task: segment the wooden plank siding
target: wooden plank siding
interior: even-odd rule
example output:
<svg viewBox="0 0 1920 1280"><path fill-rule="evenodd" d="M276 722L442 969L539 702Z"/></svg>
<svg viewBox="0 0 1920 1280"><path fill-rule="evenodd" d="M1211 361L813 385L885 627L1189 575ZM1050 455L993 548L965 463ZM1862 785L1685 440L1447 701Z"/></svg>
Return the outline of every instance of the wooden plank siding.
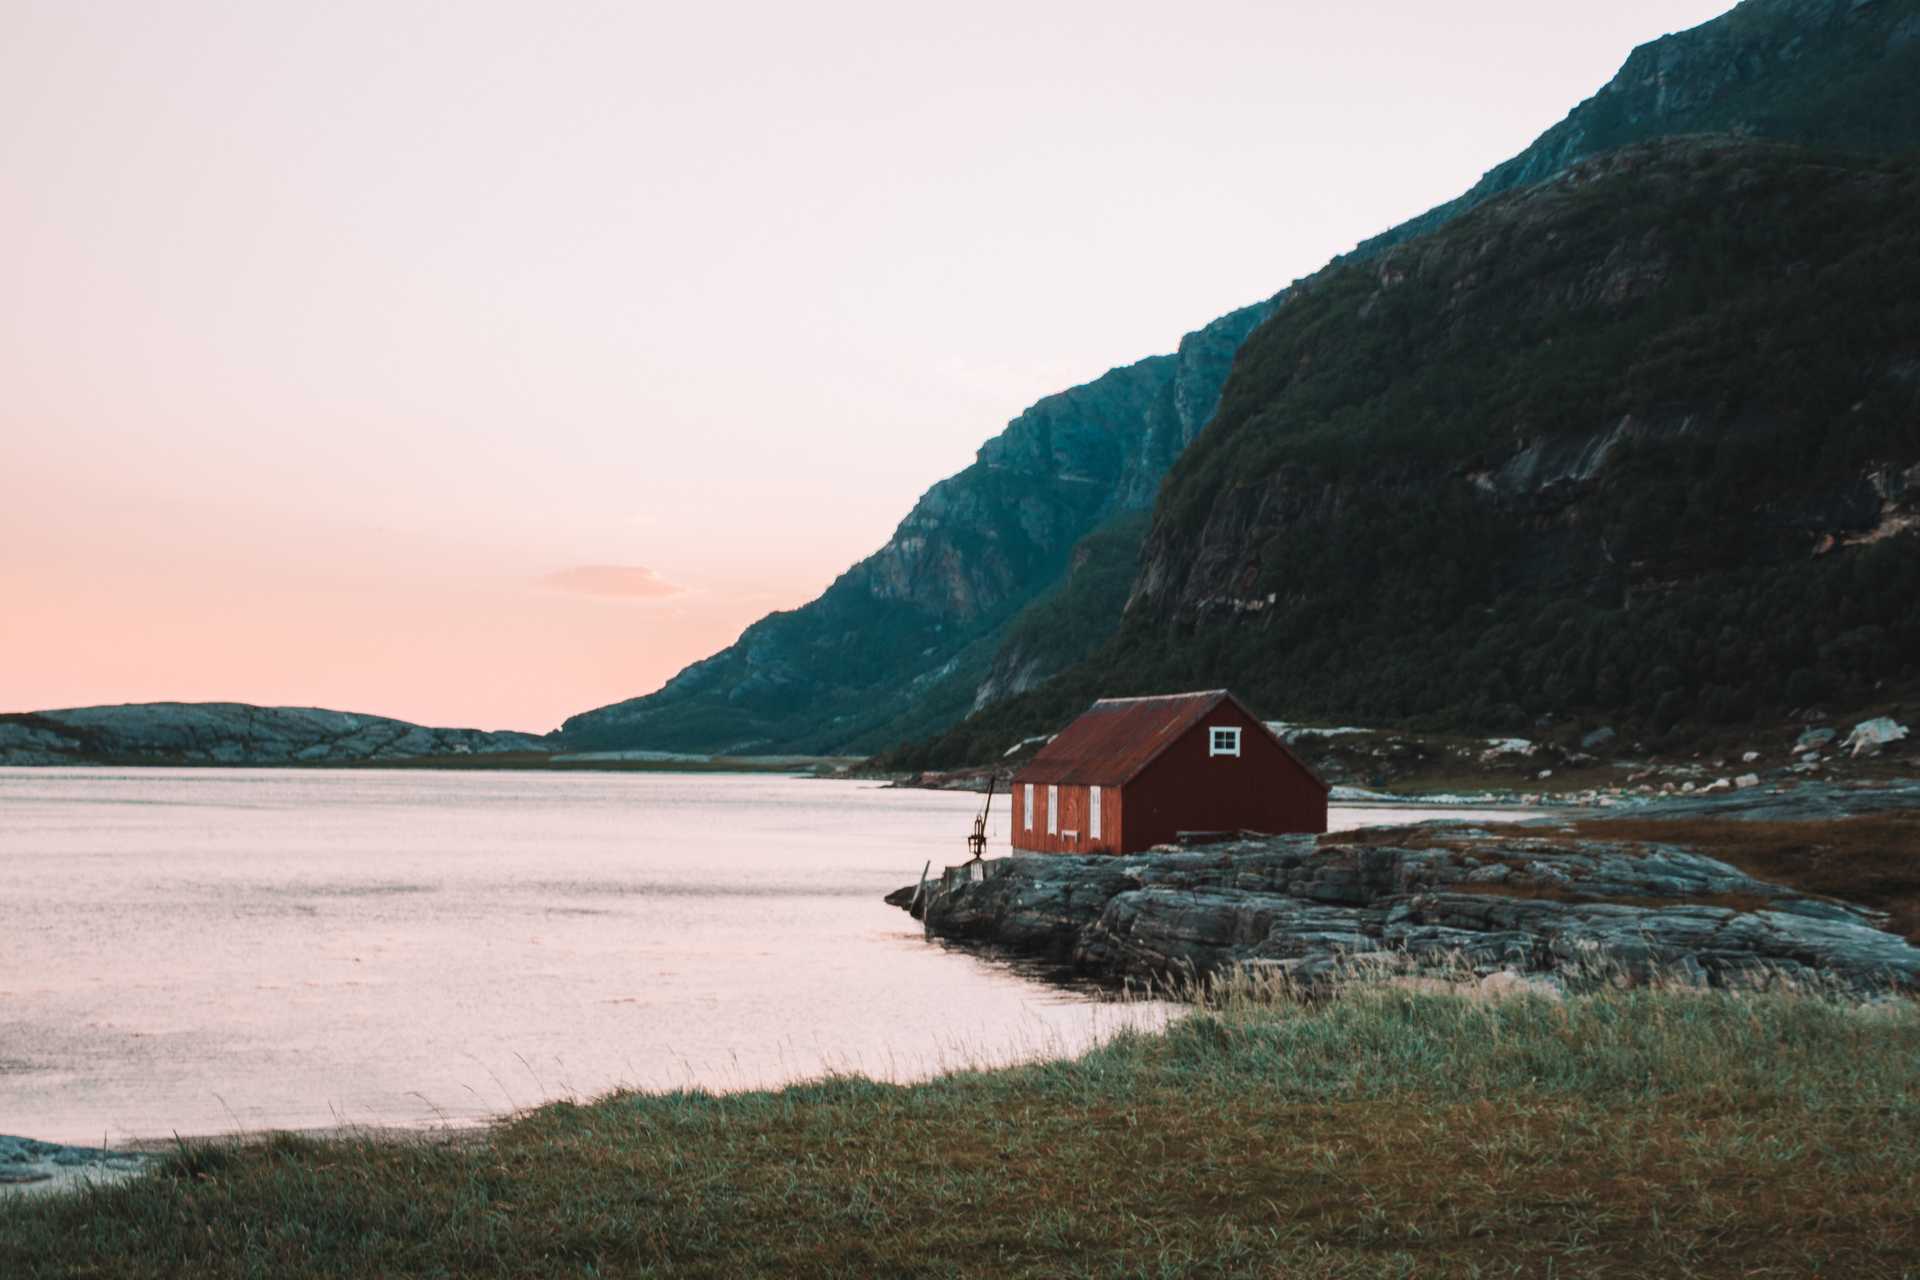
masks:
<svg viewBox="0 0 1920 1280"><path fill-rule="evenodd" d="M1120 788L1101 787L1101 835L1097 841L1090 832L1090 785L1037 783L1015 783L1012 846L1023 851L1063 853L1115 853L1120 851L1119 837L1122 820L1122 805ZM1048 786L1058 787L1058 834L1048 832ZM1027 827L1026 788L1032 786L1033 818L1031 828Z"/></svg>
<svg viewBox="0 0 1920 1280"><path fill-rule="evenodd" d="M1267 833L1324 833L1327 828L1327 788L1253 716L1230 700L1209 713L1138 774L1126 787L1127 827L1121 851L1134 852L1174 840L1182 832L1251 831ZM1209 755L1210 731L1215 727L1240 727L1241 754L1237 757Z"/></svg>

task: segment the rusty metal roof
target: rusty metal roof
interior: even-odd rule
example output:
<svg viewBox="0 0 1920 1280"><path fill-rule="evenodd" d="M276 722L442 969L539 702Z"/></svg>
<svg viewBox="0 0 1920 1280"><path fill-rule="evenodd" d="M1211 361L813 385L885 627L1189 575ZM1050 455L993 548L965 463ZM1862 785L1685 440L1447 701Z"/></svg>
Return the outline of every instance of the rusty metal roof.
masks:
<svg viewBox="0 0 1920 1280"><path fill-rule="evenodd" d="M1111 786L1124 784L1231 695L1225 689L1169 695L1099 700L1057 735L1013 775L1015 781Z"/></svg>
<svg viewBox="0 0 1920 1280"><path fill-rule="evenodd" d="M1121 786L1134 777L1189 730L1224 702L1231 702L1264 730L1264 724L1226 689L1166 695L1098 700L1014 773L1013 781L1080 785ZM1270 730L1265 730L1289 757L1323 787L1329 785Z"/></svg>

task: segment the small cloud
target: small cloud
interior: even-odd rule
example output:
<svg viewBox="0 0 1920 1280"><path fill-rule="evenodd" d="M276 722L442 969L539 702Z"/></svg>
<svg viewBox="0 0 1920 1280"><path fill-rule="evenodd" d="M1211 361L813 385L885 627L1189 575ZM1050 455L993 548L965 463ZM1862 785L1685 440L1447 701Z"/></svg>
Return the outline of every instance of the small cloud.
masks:
<svg viewBox="0 0 1920 1280"><path fill-rule="evenodd" d="M604 598L631 600L661 600L685 594L685 588L662 578L652 570L643 566L583 565L550 573L539 579L539 583L549 589Z"/></svg>

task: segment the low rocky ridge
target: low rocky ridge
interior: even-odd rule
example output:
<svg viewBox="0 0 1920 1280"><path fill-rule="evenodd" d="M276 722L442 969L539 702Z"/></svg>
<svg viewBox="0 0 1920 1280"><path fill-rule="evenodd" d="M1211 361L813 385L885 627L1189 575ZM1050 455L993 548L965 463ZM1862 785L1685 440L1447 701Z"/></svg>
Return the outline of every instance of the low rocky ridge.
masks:
<svg viewBox="0 0 1920 1280"><path fill-rule="evenodd" d="M1564 985L1672 980L1705 986L1765 986L1784 979L1834 982L1858 990L1920 990L1920 949L1885 928L1886 914L1755 878L1725 862L1673 845L1570 835L1520 823L1500 830L1463 824L1427 824L1311 837L1254 838L1192 850L1167 849L1132 857L1014 856L956 869L929 885L923 907L911 885L888 898L926 921L931 934L998 945L1067 962L1078 972L1113 980L1201 978L1238 968L1277 972L1311 987L1353 972L1512 974ZM1749 807L1766 817L1867 811L1890 804L1920 810L1920 783L1874 792L1872 802L1809 786L1801 799L1771 795ZM1717 816L1738 820L1730 797L1716 805Z"/></svg>
<svg viewBox="0 0 1920 1280"><path fill-rule="evenodd" d="M195 764L332 764L547 750L546 740L529 734L429 727L377 716L312 708L264 707L233 703L146 703L0 715L0 765L64 765L90 763Z"/></svg>

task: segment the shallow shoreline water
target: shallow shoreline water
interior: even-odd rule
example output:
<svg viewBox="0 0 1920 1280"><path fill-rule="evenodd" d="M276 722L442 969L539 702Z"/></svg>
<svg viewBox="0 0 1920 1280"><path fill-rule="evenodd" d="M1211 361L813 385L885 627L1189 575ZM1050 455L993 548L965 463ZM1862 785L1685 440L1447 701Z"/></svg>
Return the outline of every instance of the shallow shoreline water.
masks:
<svg viewBox="0 0 1920 1280"><path fill-rule="evenodd" d="M1021 970L934 945L880 897L927 861L953 860L978 800L807 779L757 776L244 770L0 769L0 1127L43 1139L96 1146L170 1134L461 1124L617 1087L744 1089L843 1071L905 1081L952 1068L1077 1052L1119 1026L1152 1024L1155 1011L1111 1005L1098 991L1038 984Z"/></svg>

